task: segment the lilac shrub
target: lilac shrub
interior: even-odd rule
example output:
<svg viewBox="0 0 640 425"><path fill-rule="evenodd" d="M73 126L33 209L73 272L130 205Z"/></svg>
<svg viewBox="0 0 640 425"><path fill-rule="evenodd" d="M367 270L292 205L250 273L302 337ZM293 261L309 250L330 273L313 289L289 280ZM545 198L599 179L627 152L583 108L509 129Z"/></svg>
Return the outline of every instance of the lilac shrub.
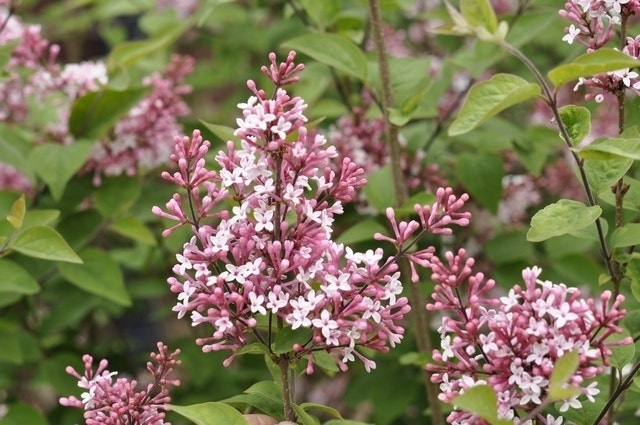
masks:
<svg viewBox="0 0 640 425"><path fill-rule="evenodd" d="M544 424L562 424L562 417L545 416L540 410L547 398L551 375L557 362L564 354L574 351L579 354L579 366L568 383L580 389L579 393L559 404L558 409L561 413L570 409L580 409L585 399L591 402L600 391L593 379L609 366L613 346L633 343L631 337L612 342L607 338L622 331L619 323L627 311L621 308L624 296L613 297L611 291L604 291L598 299L585 298L578 289L539 279L542 270L535 266L522 271L523 286L515 285L506 296L495 298L493 289L496 283L481 273L473 273L474 258L466 258L466 252L462 249L455 253L446 253L446 264L434 256L431 260L432 278L436 283L431 303L426 308L444 314L439 329L442 347L433 353L434 362L426 367L433 373L431 381L440 385L439 400L450 403L466 390L477 385L489 385L497 395L499 417L521 425L522 414L535 413L530 419L535 419ZM454 424L483 424L488 423L468 412L454 410L448 417L448 422Z"/></svg>
<svg viewBox="0 0 640 425"><path fill-rule="evenodd" d="M206 324L212 328L211 335L197 340L204 351L231 350L226 366L250 341L258 341L271 351L275 327L308 330L308 336L289 347L295 359L308 356L307 373L313 372L314 358L325 353L344 371L348 363L359 357L369 371L376 364L356 349L362 347L384 352L401 341L404 333L402 319L409 310L408 300L400 295L403 287L398 269L398 259L406 255L411 261L414 281L418 278L414 264L421 265L433 254L433 247L407 253L424 233L451 234L450 225L468 224L468 214L460 211L467 197L456 198L450 189L439 189L437 202L433 206L417 207L421 220L396 223L393 210L387 211L395 234L393 238L377 235L377 239L391 241L396 245L397 253L385 259L381 248L359 253L332 240L334 220L365 182L362 169L345 155L339 170L333 171L330 161L339 154L320 134L311 134L305 126L304 100L290 96L282 86L296 82L303 66L294 64L295 53L291 52L284 63L276 64L274 53L270 55L271 65L262 69L276 87L271 98L251 80L247 85L254 95L238 107L243 111L234 134L241 139L237 145L231 142L214 157L220 171L207 169L205 157L210 146L196 129L192 137L177 138L173 160L180 170L172 174L164 172L163 177L186 191L186 195L175 194L163 210L155 206L154 213L179 223L163 232L166 237L179 226L189 225L193 233L172 269L176 276L169 279L170 289L179 296L174 309L180 318L188 315L193 326Z"/></svg>
<svg viewBox="0 0 640 425"><path fill-rule="evenodd" d="M169 377L175 367L181 365L177 357L179 350L169 353L167 346L161 343L157 343L158 352L150 355L151 361L147 363L147 368L153 380L143 389L138 389L138 381L126 378L113 378L119 373L107 371L108 361L103 358L94 371L94 358L88 354L83 356L84 370L82 375L70 366L66 368L67 373L78 379L78 386L84 390L80 399L74 396L60 398L60 405L84 409L84 417L86 425L171 425L164 421L167 405L171 400L168 388L180 385L180 381Z"/></svg>

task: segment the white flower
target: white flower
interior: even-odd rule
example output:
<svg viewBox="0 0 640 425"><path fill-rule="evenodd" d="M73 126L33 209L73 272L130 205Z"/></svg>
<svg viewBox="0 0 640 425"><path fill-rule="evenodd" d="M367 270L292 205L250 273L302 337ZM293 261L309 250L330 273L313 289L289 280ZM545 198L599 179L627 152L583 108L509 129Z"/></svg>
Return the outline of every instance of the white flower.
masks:
<svg viewBox="0 0 640 425"><path fill-rule="evenodd" d="M254 292L249 292L248 297L251 305L250 309L252 313L259 313L266 316L266 310L263 304L265 299L263 295L258 295Z"/></svg>
<svg viewBox="0 0 640 425"><path fill-rule="evenodd" d="M576 28L574 24L571 24L569 28L568 29L568 33L563 36L562 41L566 41L569 44L573 44L573 43L575 39L581 32L579 28Z"/></svg>
<svg viewBox="0 0 640 425"><path fill-rule="evenodd" d="M338 325L336 321L331 319L331 313L326 309L321 312L320 318L313 319L312 322L313 326L321 329L322 334L328 342L331 339L332 331L338 328Z"/></svg>

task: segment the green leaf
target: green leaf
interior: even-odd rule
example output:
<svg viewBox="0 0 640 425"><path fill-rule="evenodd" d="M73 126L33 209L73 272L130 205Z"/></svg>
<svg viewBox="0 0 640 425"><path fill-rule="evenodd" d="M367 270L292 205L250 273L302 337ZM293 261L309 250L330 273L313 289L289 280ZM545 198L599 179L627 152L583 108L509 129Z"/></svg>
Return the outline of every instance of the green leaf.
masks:
<svg viewBox="0 0 640 425"><path fill-rule="evenodd" d="M630 336L629 332L625 328L621 332L613 334L606 340L606 344L613 344L609 346L613 352L610 358L612 366L620 369L633 362L636 350L635 349L635 344L631 343L620 345L614 343Z"/></svg>
<svg viewBox="0 0 640 425"><path fill-rule="evenodd" d="M22 267L10 260L0 258L0 292L4 297L7 292L30 295L40 292L40 287L36 280Z"/></svg>
<svg viewBox="0 0 640 425"><path fill-rule="evenodd" d="M581 157L592 160L605 160L625 158L635 160L640 160L640 139L636 138L629 139L619 138L611 138L592 143L581 149L576 150Z"/></svg>
<svg viewBox="0 0 640 425"><path fill-rule="evenodd" d="M632 246L640 244L640 223L628 223L616 229L611 235L611 246L615 248L625 247Z"/></svg>
<svg viewBox="0 0 640 425"><path fill-rule="evenodd" d="M499 202L502 196L502 181L504 174L504 169L503 164L499 156L486 152L475 154L465 152L458 156L456 168L456 173L458 178L468 192L479 202L492 213L497 213Z"/></svg>
<svg viewBox="0 0 640 425"><path fill-rule="evenodd" d="M26 206L24 193L13 203L10 214L7 217L7 219L12 226L17 230L20 229L23 223L26 211Z"/></svg>
<svg viewBox="0 0 640 425"><path fill-rule="evenodd" d="M415 216L416 213L414 208L416 204L422 206L427 205L431 205L435 202L436 198L434 194L425 191L421 191L412 196L399 207L394 208L396 216Z"/></svg>
<svg viewBox="0 0 640 425"><path fill-rule="evenodd" d="M43 179L49 188L54 199L58 201L61 197L68 182L86 162L93 148L93 143L85 141L77 141L70 145L66 146L55 143L49 143L37 146L31 152L28 157L29 164L35 171L38 176Z"/></svg>
<svg viewBox="0 0 640 425"><path fill-rule="evenodd" d="M584 168L591 188L596 194L606 190L610 190L611 186L615 184L619 179L626 175L627 171L632 167L634 161L632 159L617 158L613 159L592 161L585 161Z"/></svg>
<svg viewBox="0 0 640 425"><path fill-rule="evenodd" d="M462 394L455 398L451 403L461 409L470 412L483 419L493 425L511 425L511 421L499 419L496 412L498 412L496 395L493 389L486 385L478 385L468 389Z"/></svg>
<svg viewBox="0 0 640 425"><path fill-rule="evenodd" d="M127 212L135 203L138 199L141 193L141 184L139 179L126 176L119 176L111 178L104 179L101 185L95 193L95 208L106 218L111 218L119 216Z"/></svg>
<svg viewBox="0 0 640 425"><path fill-rule="evenodd" d="M548 73L549 80L557 87L558 87L582 77L586 77L606 72L622 69L640 67L640 62L626 54L616 50L608 48L603 48L591 53L587 53L578 57L568 64L564 64L552 69Z"/></svg>
<svg viewBox="0 0 640 425"><path fill-rule="evenodd" d="M586 424L594 424L599 415L605 407L605 402L597 397L594 402L582 403L582 407L578 409L570 409L562 413L563 423Z"/></svg>
<svg viewBox="0 0 640 425"><path fill-rule="evenodd" d="M534 248L532 244L526 241L525 233L521 232L512 232L498 235L486 243L483 248L484 252L490 260L499 265L511 263L522 260L527 261L534 257Z"/></svg>
<svg viewBox="0 0 640 425"><path fill-rule="evenodd" d="M133 108L149 91L147 87L118 91L110 89L106 89L96 92L90 92L80 98L74 102L69 119L69 129L72 135L77 138L82 138L94 141L102 136Z"/></svg>
<svg viewBox="0 0 640 425"><path fill-rule="evenodd" d="M301 0L302 7L315 26L313 27L321 28L325 28L334 23L337 18L340 11L340 0L325 0L321 1L313 0Z"/></svg>
<svg viewBox="0 0 640 425"><path fill-rule="evenodd" d="M292 406L297 416L297 420L301 422L302 424L303 425L319 425L319 421L310 415L300 406L296 404L293 404Z"/></svg>
<svg viewBox="0 0 640 425"><path fill-rule="evenodd" d="M46 226L34 226L20 232L15 240L11 243L10 247L15 250L25 255L38 258L54 261L59 261L73 263L81 263L82 261L57 231L50 227Z"/></svg>
<svg viewBox="0 0 640 425"><path fill-rule="evenodd" d="M332 416L338 419L343 419L339 412L335 409L331 407L316 403L307 402L299 405L304 411L317 410Z"/></svg>
<svg viewBox="0 0 640 425"><path fill-rule="evenodd" d="M244 346L235 352L237 355L250 354L269 354L269 349L265 344L258 342L254 342Z"/></svg>
<svg viewBox="0 0 640 425"><path fill-rule="evenodd" d="M154 235L137 217L128 216L126 217L122 217L118 219L109 226L109 230L136 241L153 246L158 245Z"/></svg>
<svg viewBox="0 0 640 425"><path fill-rule="evenodd" d="M210 131L224 143L228 141L232 141L235 143L239 142L240 139L234 135L234 129L226 126L209 123L203 120L199 121Z"/></svg>
<svg viewBox="0 0 640 425"><path fill-rule="evenodd" d="M527 240L531 242L539 242L557 236L567 234L582 229L591 224L601 215L602 211L599 206L595 206L589 207L580 202L564 199L549 205L539 211L532 217L531 226L527 234Z"/></svg>
<svg viewBox="0 0 640 425"><path fill-rule="evenodd" d="M8 410L5 416L0 419L0 425L23 425L27 424L32 425L48 425L48 422L41 412L35 407L26 403L20 402L8 404Z"/></svg>
<svg viewBox="0 0 640 425"><path fill-rule="evenodd" d="M316 365L329 372L338 372L339 369L334 359L325 351L315 351L313 354L313 361Z"/></svg>
<svg viewBox="0 0 640 425"><path fill-rule="evenodd" d="M266 398L278 403L282 403L282 390L279 384L274 381L261 381L254 384L243 392L250 394L256 394L261 395Z"/></svg>
<svg viewBox="0 0 640 425"><path fill-rule="evenodd" d="M367 78L367 61L365 55L356 44L349 39L336 34L320 33L310 33L299 36L284 43L282 47L295 50L308 56L323 64L333 67L338 70L344 72L365 82Z"/></svg>
<svg viewBox="0 0 640 425"><path fill-rule="evenodd" d="M323 423L323 425L374 425L372 424L357 421L341 419L333 419Z"/></svg>
<svg viewBox="0 0 640 425"><path fill-rule="evenodd" d="M20 343L20 332L23 332L17 328L14 323L8 322L0 321L0 341L2 341L2 348L0 351L0 361L5 361L14 364L22 364L24 360L22 349Z"/></svg>
<svg viewBox="0 0 640 425"><path fill-rule="evenodd" d="M471 88L458 115L449 128L448 135L453 136L460 135L468 132L482 124L492 117L513 105L535 98L540 94L540 86L534 83L530 83L520 77L509 74L496 74L488 80L478 83Z"/></svg>
<svg viewBox="0 0 640 425"><path fill-rule="evenodd" d="M460 4L461 12L464 17L469 24L474 27L480 27L486 29L491 34L496 32L498 25L498 21L495 13L489 1L490 0L461 0Z"/></svg>
<svg viewBox="0 0 640 425"><path fill-rule="evenodd" d="M576 351L571 351L566 353L558 359L554 365L552 373L550 377L548 396L551 402L565 400L581 393L579 388L569 386L569 381L576 372L579 365L579 353Z"/></svg>
<svg viewBox="0 0 640 425"><path fill-rule="evenodd" d="M373 172L372 172L367 175L367 183L364 188L363 192L368 203L379 212L384 212L389 207L394 206L396 201L395 194L395 189L393 183L393 177L391 167L387 165Z"/></svg>
<svg viewBox="0 0 640 425"><path fill-rule="evenodd" d="M195 404L187 406L181 406L170 404L167 405L171 411L175 412L187 419L198 425L246 425L247 423L241 414L235 409L223 403L217 402L206 402L208 403Z"/></svg>
<svg viewBox="0 0 640 425"><path fill-rule="evenodd" d="M282 392L280 387L275 381L260 381L250 387L241 394L223 400L221 401L238 408L244 408L251 406L270 416L282 419L284 410L282 399Z"/></svg>
<svg viewBox="0 0 640 425"><path fill-rule="evenodd" d="M373 234L377 232L385 234L388 230L377 221L371 218L359 222L349 228L339 235L336 241L342 244L348 245L360 242L369 241L373 240Z"/></svg>
<svg viewBox="0 0 640 425"><path fill-rule="evenodd" d="M54 222L60 215L60 211L51 209L45 210L33 210L27 211L24 219L23 226L24 229L31 227L38 226L46 226Z"/></svg>
<svg viewBox="0 0 640 425"><path fill-rule="evenodd" d="M77 287L93 294L100 296L123 306L131 306L131 299L125 287L122 271L109 254L102 250L97 248L87 248L79 254L84 263L82 264L70 264L62 263L58 265L60 272L64 278Z"/></svg>
<svg viewBox="0 0 640 425"><path fill-rule="evenodd" d="M582 142L586 136L590 133L591 127L591 115L589 110L585 107L572 105L567 105L559 108L561 119L567 130L571 139L572 146L575 146Z"/></svg>
<svg viewBox="0 0 640 425"><path fill-rule="evenodd" d="M304 345L311 339L313 332L311 329L301 327L294 330L290 327L279 329L272 347L273 354L282 354L293 350L293 345L296 344Z"/></svg>
<svg viewBox="0 0 640 425"><path fill-rule="evenodd" d="M192 20L188 20L183 25L174 25L167 30L162 32L160 36L144 40L131 41L120 43L113 48L107 59L107 67L109 74L113 74L117 69L126 69L152 54L172 44L176 40L193 24Z"/></svg>

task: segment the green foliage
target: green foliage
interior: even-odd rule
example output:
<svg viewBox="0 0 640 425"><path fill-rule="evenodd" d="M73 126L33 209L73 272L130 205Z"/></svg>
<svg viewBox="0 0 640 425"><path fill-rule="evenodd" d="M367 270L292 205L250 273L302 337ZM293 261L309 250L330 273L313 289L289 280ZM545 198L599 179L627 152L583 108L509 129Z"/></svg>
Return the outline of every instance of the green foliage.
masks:
<svg viewBox="0 0 640 425"><path fill-rule="evenodd" d="M461 409L472 413L488 422L492 425L506 425L511 424L511 421L498 418L498 411L496 394L488 385L478 385L468 389L462 394L454 399L453 403Z"/></svg>
<svg viewBox="0 0 640 425"><path fill-rule="evenodd" d="M576 351L571 351L566 353L557 360L554 366L550 379L548 396L550 401L554 402L564 400L572 397L580 393L580 389L569 386L569 381L574 374L575 374L579 364L579 353Z"/></svg>
<svg viewBox="0 0 640 425"><path fill-rule="evenodd" d="M368 174L367 177L367 184L364 189L364 194L368 204L380 212L384 212L389 207L395 205L396 201L395 187L393 185L392 171L390 166L384 166L378 170Z"/></svg>
<svg viewBox="0 0 640 425"><path fill-rule="evenodd" d="M205 403L197 404L187 406L169 405L170 409L175 412L188 419L197 425L246 425L246 421L238 411L231 407L223 403L215 402L209 402Z"/></svg>
<svg viewBox="0 0 640 425"><path fill-rule="evenodd" d="M502 180L504 173L501 160L494 155L487 153L474 154L468 153L463 153L458 156L458 161L456 173L460 181L474 198L476 198L486 209L495 214L498 209L498 204L501 198L502 192Z"/></svg>
<svg viewBox="0 0 640 425"><path fill-rule="evenodd" d="M551 82L557 87L561 86L582 77L586 77L601 73L627 68L632 68L640 66L640 62L617 50L604 48L591 53L587 53L580 56L569 63L558 66L548 72L548 76Z"/></svg>
<svg viewBox="0 0 640 425"><path fill-rule="evenodd" d="M458 115L449 128L448 135L453 136L463 134L470 131L479 126L497 114L514 105L537 97L540 93L539 85L527 81L515 75L507 74L496 74L486 81L478 83L472 87Z"/></svg>
<svg viewBox="0 0 640 425"><path fill-rule="evenodd" d="M580 202L566 199L563 199L555 203L549 205L539 211L532 217L531 226L527 234L527 240L531 242L540 242L553 237L573 233L583 229L593 223L600 216L602 211L599 206L593 206L589 207Z"/></svg>
<svg viewBox="0 0 640 425"><path fill-rule="evenodd" d="M591 115L589 110L584 107L572 105L567 105L560 108L559 109L560 116L564 125L566 128L571 139L572 146L575 146L584 140L585 137L590 133L591 127Z"/></svg>

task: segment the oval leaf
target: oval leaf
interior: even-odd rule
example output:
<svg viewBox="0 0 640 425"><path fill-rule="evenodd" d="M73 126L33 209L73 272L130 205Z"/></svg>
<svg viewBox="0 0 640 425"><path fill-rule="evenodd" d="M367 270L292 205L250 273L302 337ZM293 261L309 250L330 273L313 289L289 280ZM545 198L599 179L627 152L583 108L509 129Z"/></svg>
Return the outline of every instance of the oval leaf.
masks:
<svg viewBox="0 0 640 425"><path fill-rule="evenodd" d="M561 86L569 82L576 80L581 77L587 77L597 74L621 69L639 67L640 62L626 54L616 50L607 48L603 48L580 56L570 63L561 65L549 71L548 76L551 82L557 87Z"/></svg>
<svg viewBox="0 0 640 425"><path fill-rule="evenodd" d="M566 353L558 359L554 365L553 371L550 377L548 398L553 402L568 399L580 393L580 389L569 386L569 381L576 371L579 364L579 355L577 351L571 351Z"/></svg>
<svg viewBox="0 0 640 425"><path fill-rule="evenodd" d="M599 206L595 206L589 207L580 202L564 199L549 205L539 211L532 217L531 226L527 234L527 240L531 242L539 242L553 237L571 233L582 229L591 224L601 215L602 211Z"/></svg>
<svg viewBox="0 0 640 425"><path fill-rule="evenodd" d="M388 207L395 205L396 200L395 191L393 180L392 170L390 166L386 165L378 170L372 172L367 175L367 183L363 189L363 192L368 203L379 212L383 212Z"/></svg>
<svg viewBox="0 0 640 425"><path fill-rule="evenodd" d="M611 139L605 139L596 143L592 143L584 148L577 151L580 156L586 159L601 160L618 159L622 158L636 160L640 160L640 139L636 138L625 139L623 138L613 138Z"/></svg>
<svg viewBox="0 0 640 425"><path fill-rule="evenodd" d="M24 193L13 203L10 214L7 217L7 219L12 226L16 229L20 229L23 223L26 211L26 206Z"/></svg>
<svg viewBox="0 0 640 425"><path fill-rule="evenodd" d="M497 30L498 23L496 15L489 1L490 0L461 0L460 5L462 15L471 26L485 28L489 33L493 34Z"/></svg>
<svg viewBox="0 0 640 425"><path fill-rule="evenodd" d="M363 81L366 81L367 75L367 61L365 55L355 43L349 39L335 34L319 33L308 33L290 40L284 43L283 47L301 52L323 64L333 67L338 70L353 76Z"/></svg>
<svg viewBox="0 0 640 425"><path fill-rule="evenodd" d="M30 166L35 170L37 174L48 186L54 199L60 200L67 183L85 163L91 152L93 147L93 143L77 141L69 146L64 146L57 143L50 143L41 145L34 148L29 155L28 160Z"/></svg>
<svg viewBox="0 0 640 425"><path fill-rule="evenodd" d="M373 240L374 233L378 232L383 234L387 232L387 229L377 221L373 219L367 219L357 223L346 230L337 238L337 242L346 245Z"/></svg>
<svg viewBox="0 0 640 425"><path fill-rule="evenodd" d="M59 270L63 277L71 283L79 288L91 293L102 297L124 306L131 306L131 299L125 287L122 272L117 263L113 260L109 254L97 248L88 248L80 253L80 256L84 262L83 264L71 264L63 263L59 264Z"/></svg>
<svg viewBox="0 0 640 425"><path fill-rule="evenodd" d="M18 237L11 243L10 247L16 251L28 256L38 258L54 261L59 261L73 263L82 263L82 260L78 256L57 231L50 227L46 226L34 226L19 233Z"/></svg>
<svg viewBox="0 0 640 425"><path fill-rule="evenodd" d="M468 153L462 153L458 158L456 169L456 173L460 181L474 198L492 213L497 213L499 202L502 196L502 181L504 174L504 169L501 158L495 154L487 153L474 154Z"/></svg>
<svg viewBox="0 0 640 425"><path fill-rule="evenodd" d="M612 233L611 238L611 246L615 248L625 247L632 246L640 244L640 223L628 223L623 226L617 229Z"/></svg>
<svg viewBox="0 0 640 425"><path fill-rule="evenodd" d="M0 292L4 293L8 292L31 295L40 292L40 287L37 282L29 273L16 263L6 259L0 259Z"/></svg>
<svg viewBox="0 0 640 425"><path fill-rule="evenodd" d="M152 232L137 218L132 216L130 217L124 217L120 218L111 224L109 228L112 231L131 239L148 245L155 246L157 242Z"/></svg>
<svg viewBox="0 0 640 425"><path fill-rule="evenodd" d="M196 404L187 406L167 405L171 410L190 420L197 425L246 425L247 423L241 414L235 409L223 403L217 402L208 402L206 403Z"/></svg>
<svg viewBox="0 0 640 425"><path fill-rule="evenodd" d="M619 179L623 177L632 166L634 161L632 159L616 158L615 159L592 161L586 161L584 165L585 171L591 188L596 194L606 190L610 191L611 186L615 184Z"/></svg>
<svg viewBox="0 0 640 425"><path fill-rule="evenodd" d="M575 146L581 142L589 133L591 129L591 115L589 110L585 107L573 105L567 105L560 108L559 111L561 119L569 134L573 146Z"/></svg>
<svg viewBox="0 0 640 425"><path fill-rule="evenodd" d="M540 88L537 84L528 82L520 77L509 74L496 74L488 80L480 82L471 88L457 117L451 125L448 132L450 136L460 135L472 130L507 108L514 105L536 97L540 94Z"/></svg>
<svg viewBox="0 0 640 425"><path fill-rule="evenodd" d="M498 411L496 394L492 388L486 385L478 385L468 389L461 395L455 398L451 403L461 409L470 412L494 425L503 425L512 424L511 421L498 419Z"/></svg>

